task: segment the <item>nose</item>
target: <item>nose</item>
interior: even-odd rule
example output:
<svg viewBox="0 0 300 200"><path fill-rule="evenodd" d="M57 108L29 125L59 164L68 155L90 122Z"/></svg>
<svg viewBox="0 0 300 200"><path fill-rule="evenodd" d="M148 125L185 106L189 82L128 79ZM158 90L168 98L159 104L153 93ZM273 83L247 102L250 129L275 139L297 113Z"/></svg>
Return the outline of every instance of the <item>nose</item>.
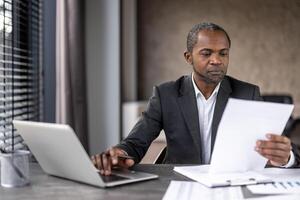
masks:
<svg viewBox="0 0 300 200"><path fill-rule="evenodd" d="M217 54L212 54L210 59L210 63L216 65L221 64L221 60L219 55Z"/></svg>

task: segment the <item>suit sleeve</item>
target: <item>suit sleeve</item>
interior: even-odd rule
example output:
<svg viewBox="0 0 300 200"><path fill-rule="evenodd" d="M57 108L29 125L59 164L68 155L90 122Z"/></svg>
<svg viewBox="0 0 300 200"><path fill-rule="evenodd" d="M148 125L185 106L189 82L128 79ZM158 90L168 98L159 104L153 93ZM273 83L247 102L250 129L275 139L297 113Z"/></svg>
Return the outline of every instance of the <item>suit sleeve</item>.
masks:
<svg viewBox="0 0 300 200"><path fill-rule="evenodd" d="M141 117L129 134L129 136L123 140L120 144L116 145L116 147L120 148L127 152L131 156L135 157L135 163L139 163L144 156L153 140L157 137L162 129L162 112L159 91L158 87L154 86L153 93L149 101L145 112L143 112Z"/></svg>

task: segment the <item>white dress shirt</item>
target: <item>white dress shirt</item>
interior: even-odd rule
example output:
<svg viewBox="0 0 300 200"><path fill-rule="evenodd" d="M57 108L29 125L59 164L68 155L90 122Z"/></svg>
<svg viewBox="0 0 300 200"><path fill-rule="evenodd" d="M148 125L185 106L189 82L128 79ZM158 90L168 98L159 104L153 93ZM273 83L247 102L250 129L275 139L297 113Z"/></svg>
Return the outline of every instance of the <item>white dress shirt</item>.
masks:
<svg viewBox="0 0 300 200"><path fill-rule="evenodd" d="M291 150L290 152L290 156L289 160L287 164L280 167L286 168L291 167L292 167L293 164L294 166L295 161L295 157L293 152Z"/></svg>
<svg viewBox="0 0 300 200"><path fill-rule="evenodd" d="M201 143L201 147L202 157L204 164L208 164L210 163L211 151L211 134L213 117L217 96L219 90L220 84L221 83L218 84L208 99L206 99L202 93L198 88L194 80L194 72L192 75L192 80L194 88L197 104L199 120L200 133Z"/></svg>

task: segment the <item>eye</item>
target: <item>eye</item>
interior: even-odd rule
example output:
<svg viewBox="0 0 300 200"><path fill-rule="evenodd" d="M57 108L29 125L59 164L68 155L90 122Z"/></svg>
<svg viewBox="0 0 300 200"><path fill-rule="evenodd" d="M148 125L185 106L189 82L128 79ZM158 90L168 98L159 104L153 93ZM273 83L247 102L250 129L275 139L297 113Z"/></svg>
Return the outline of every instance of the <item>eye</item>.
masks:
<svg viewBox="0 0 300 200"><path fill-rule="evenodd" d="M228 56L228 51L222 51L218 54L223 57Z"/></svg>
<svg viewBox="0 0 300 200"><path fill-rule="evenodd" d="M201 56L208 57L211 55L211 51L201 51L200 54Z"/></svg>

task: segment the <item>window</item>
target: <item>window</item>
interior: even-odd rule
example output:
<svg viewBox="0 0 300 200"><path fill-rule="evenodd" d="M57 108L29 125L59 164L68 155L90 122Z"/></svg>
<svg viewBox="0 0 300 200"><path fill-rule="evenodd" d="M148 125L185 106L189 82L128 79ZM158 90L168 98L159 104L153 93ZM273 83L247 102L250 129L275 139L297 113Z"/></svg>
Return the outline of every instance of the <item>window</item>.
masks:
<svg viewBox="0 0 300 200"><path fill-rule="evenodd" d="M41 87L42 83L41 52L41 0L0 0L0 87L0 149L7 151L19 149L24 147L23 140L13 128L12 123L12 119L39 121L42 119L42 92Z"/></svg>

